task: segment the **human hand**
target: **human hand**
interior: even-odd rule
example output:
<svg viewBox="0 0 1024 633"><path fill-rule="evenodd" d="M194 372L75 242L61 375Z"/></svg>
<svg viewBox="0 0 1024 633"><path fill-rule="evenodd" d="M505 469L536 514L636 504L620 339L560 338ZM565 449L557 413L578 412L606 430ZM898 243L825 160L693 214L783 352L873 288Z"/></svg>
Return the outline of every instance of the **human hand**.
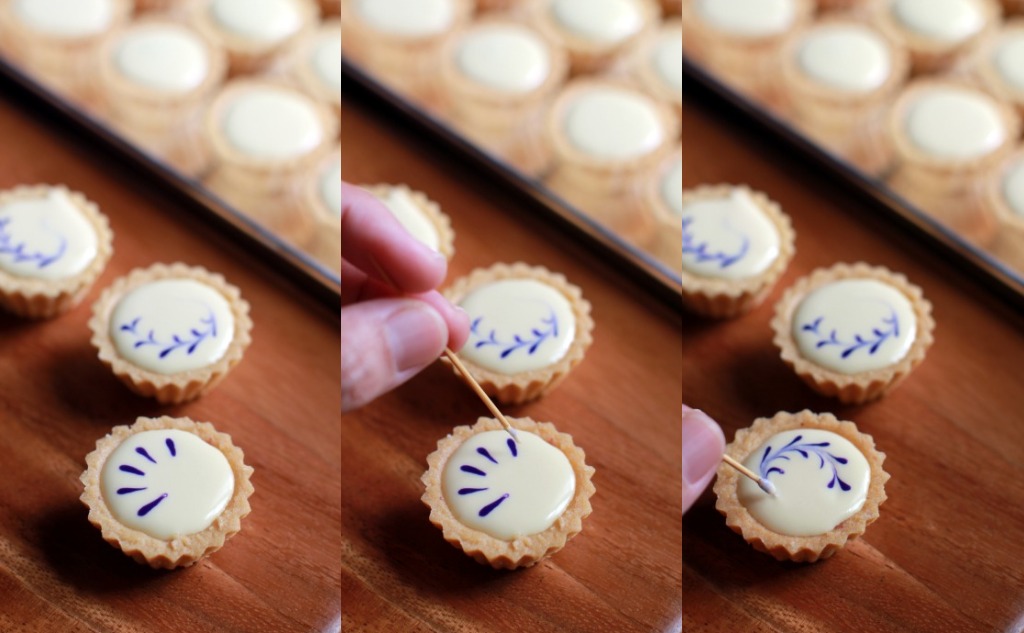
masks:
<svg viewBox="0 0 1024 633"><path fill-rule="evenodd" d="M444 256L430 249L408 234L382 203L366 191L343 182L341 220L342 257L341 268L341 376L342 412L351 411L400 385L437 359L446 346L458 351L468 338L469 319L465 312L450 303L434 289L445 279L448 265Z"/></svg>
<svg viewBox="0 0 1024 633"><path fill-rule="evenodd" d="M682 405L682 510L684 514L693 504L708 485L715 473L724 453L725 441L724 435L718 424L702 412Z"/></svg>

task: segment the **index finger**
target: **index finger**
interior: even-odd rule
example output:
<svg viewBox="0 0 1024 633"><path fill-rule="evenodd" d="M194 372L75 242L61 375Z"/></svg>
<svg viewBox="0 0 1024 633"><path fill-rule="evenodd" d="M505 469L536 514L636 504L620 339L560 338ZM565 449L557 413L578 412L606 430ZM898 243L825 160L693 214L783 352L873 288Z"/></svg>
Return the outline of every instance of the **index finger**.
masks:
<svg viewBox="0 0 1024 633"><path fill-rule="evenodd" d="M341 234L342 248L342 258L370 276L395 286L398 291L414 293L432 290L441 284L447 272L447 261L443 255L431 249L411 236L392 215L380 200L361 188L342 182Z"/></svg>

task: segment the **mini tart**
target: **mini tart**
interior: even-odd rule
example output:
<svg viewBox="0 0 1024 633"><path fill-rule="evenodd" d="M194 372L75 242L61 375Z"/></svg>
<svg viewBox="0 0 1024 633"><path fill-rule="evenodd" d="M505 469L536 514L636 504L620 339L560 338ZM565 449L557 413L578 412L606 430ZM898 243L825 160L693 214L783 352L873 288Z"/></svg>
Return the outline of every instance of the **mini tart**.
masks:
<svg viewBox="0 0 1024 633"><path fill-rule="evenodd" d="M341 192L340 172L341 154L339 146L324 157L316 168L308 176L302 194L304 202L305 212L313 218L315 228L307 249L311 254L334 271L340 271L341 252L340 239Z"/></svg>
<svg viewBox="0 0 1024 633"><path fill-rule="evenodd" d="M189 6L190 19L195 28L207 39L223 49L227 53L231 75L257 72L268 67L275 57L312 30L317 25L318 9L313 0L197 0Z"/></svg>
<svg viewBox="0 0 1024 633"><path fill-rule="evenodd" d="M764 269L754 275L738 278L722 278L700 275L690 271L684 266L681 272L683 305L701 315L718 318L731 318L752 310L764 300L787 267L795 252L795 235L789 218L781 211L780 207L763 193L751 190L745 186L714 185L683 191L682 201L684 221L690 205L722 200L738 195L751 202L775 230L778 238L777 253ZM692 256L708 241L696 242L701 237L694 235L688 240L684 230L683 241L683 257Z"/></svg>
<svg viewBox="0 0 1024 633"><path fill-rule="evenodd" d="M841 421L831 414L817 414L805 410L798 413L781 412L770 418L758 418L750 428L738 430L733 442L726 447L726 453L741 463L774 435L795 429L818 429L837 434L852 444L866 459L870 474L870 481L863 506L856 512L825 533L808 536L791 536L773 531L757 520L739 500L738 489L741 474L723 462L719 467L714 491L717 496L716 509L726 517L726 524L757 550L768 554L781 561L812 562L829 558L847 543L863 534L867 527L879 517L879 507L887 498L884 487L891 476L881 468L886 455L877 450L872 436L859 432L853 422Z"/></svg>
<svg viewBox="0 0 1024 633"><path fill-rule="evenodd" d="M687 0L682 8L683 44L688 56L702 63L737 87L760 97L768 97L774 89L773 78L777 73L778 53L787 35L811 19L814 9L813 0L732 0L728 2L713 0Z"/></svg>
<svg viewBox="0 0 1024 633"><path fill-rule="evenodd" d="M340 69L341 44L340 39L340 23L336 19L323 22L317 30L300 40L291 52L290 69L298 84L308 93L322 103L331 107L336 113L340 113L341 94Z"/></svg>
<svg viewBox="0 0 1024 633"><path fill-rule="evenodd" d="M95 205L81 194L60 186L21 186L0 192L0 306L16 315L32 318L49 318L68 311L81 301L104 269L113 252L112 243L113 235L106 218ZM24 237L20 239L15 231L30 230L26 216L38 212L53 214L51 225L71 228L72 224L79 224L71 235L72 243L92 252L87 261L75 266L76 270L51 278L13 268L11 249L19 249L24 256L26 247L33 256L27 263L37 262L34 268L41 270L47 266L60 265L60 260L68 256L68 250L32 253L32 245ZM20 211L18 223L14 224L10 205L41 204L47 199L56 200L59 207L48 206L46 211ZM91 249L80 242L90 228L95 238Z"/></svg>
<svg viewBox="0 0 1024 633"><path fill-rule="evenodd" d="M774 343L780 351L782 360L813 389L823 395L835 397L845 403L857 404L879 398L897 386L922 361L933 340L934 320L931 314L931 303L925 299L920 288L910 283L903 274L894 273L883 267L876 267L860 262L852 265L840 263L826 269L818 269L789 288L775 306L775 315L771 323L774 334ZM802 352L793 332L795 315L805 298L815 291L833 283L848 280L864 280L880 282L904 298L914 318L915 334L902 356L886 365L862 371L845 373L823 365L809 358ZM866 329L869 334L831 331L834 344L841 348L847 338L862 343L846 356L873 354L889 339L887 327L893 327L896 333L891 337L898 342L899 326L887 321L873 329ZM871 335L879 337L879 346L869 347ZM824 333L832 326L824 322L825 329L818 336L824 340L829 337ZM832 344L818 344L818 349Z"/></svg>
<svg viewBox="0 0 1024 633"><path fill-rule="evenodd" d="M136 394L154 398L163 404L177 404L197 398L216 386L241 359L251 340L252 321L249 316L249 306L235 286L228 284L221 275L208 272L205 268L176 263L171 265L157 264L145 269L136 269L112 283L93 305L93 315L89 322L92 344L98 351L99 359ZM225 343L217 343L223 350L217 357L203 364L193 360L186 369L164 373L147 368L126 357L115 340L113 328L132 334L133 330L138 341L133 347L169 345L167 341L177 343L170 352L159 357L179 359L185 354L191 355L203 341L216 339L216 325L212 325L212 332L204 335L211 327L208 321L200 321L199 325L190 323L181 328L163 328L157 333L140 318L123 324L113 323L114 314L125 297L149 284L167 281L197 282L212 297L219 298L217 309L230 315L232 323L232 337ZM187 353L189 335L200 341ZM172 305L186 305L183 300ZM213 315L216 308L208 306Z"/></svg>
<svg viewBox="0 0 1024 633"><path fill-rule="evenodd" d="M438 204L430 199L422 192L410 189L407 185L374 184L361 186L383 203L409 233L419 241L443 255L450 261L454 255L454 240L455 236L449 217L443 212Z"/></svg>
<svg viewBox="0 0 1024 633"><path fill-rule="evenodd" d="M645 206L656 219L657 226L651 248L658 258L670 266L673 271L678 270L681 265L680 256L682 200L682 149L680 145L675 151L670 154L648 177L642 192Z"/></svg>
<svg viewBox="0 0 1024 633"><path fill-rule="evenodd" d="M147 565L156 569L170 569L190 566L207 555L219 550L227 540L240 531L242 519L250 513L249 497L255 492L250 480L254 468L245 465L243 451L233 444L230 435L218 432L210 423L198 423L188 418L163 417L157 418L139 417L131 427L124 425L114 427L110 433L97 441L96 449L86 457L87 468L80 478L85 487L80 499L89 509L88 521L101 530L104 539L140 564ZM229 466L234 480L234 489L224 508L209 525L200 531L164 539L155 537L142 530L127 526L118 519L104 495L102 481L105 464L119 446L134 435L144 432L172 430L192 434L221 453ZM140 453L137 461L146 469L151 463L156 467L187 455L178 455L177 447L172 456L169 443L164 454L162 446L160 454L151 448L154 459L144 460Z"/></svg>
<svg viewBox="0 0 1024 633"><path fill-rule="evenodd" d="M207 96L224 81L227 69L226 57L222 51L209 43L190 27L170 18L159 16L150 16L138 19L110 33L101 45L97 65L97 73L105 107L109 110L111 122L117 125L166 134L172 127L181 127L184 120L197 111Z"/></svg>
<svg viewBox="0 0 1024 633"><path fill-rule="evenodd" d="M439 442L436 450L427 457L428 469L421 477L425 490L421 499L430 509L430 521L442 531L446 541L463 551L479 563L498 569L512 569L531 566L562 549L568 541L582 530L582 522L592 511L590 500L596 490L591 480L596 469L586 464L584 451L573 443L572 436L559 432L551 423L539 423L528 417L521 418L507 417L511 426L520 431L532 433L563 453L568 460L575 478L575 491L563 513L546 530L508 540L500 539L482 531L469 527L456 518L443 493L443 472L448 461L461 445L476 434L489 431L500 431L504 428L497 419L481 417L474 426L459 426Z"/></svg>
<svg viewBox="0 0 1024 633"><path fill-rule="evenodd" d="M655 0L534 0L528 7L531 21L547 39L568 52L574 74L594 73L605 69L623 52L629 49L658 23L659 13Z"/></svg>
<svg viewBox="0 0 1024 633"><path fill-rule="evenodd" d="M565 349L557 358L539 366L540 362L532 363L530 369L505 373L486 367L467 357L465 350L493 345L500 348L502 339L520 342L520 335L536 338L535 352L546 340L554 343L558 340L557 326L545 320L538 327L534 322L523 327L521 332L499 333L492 329L489 336L487 331L490 326L484 315L476 315L469 311L472 322L470 336L459 357L467 369L488 394L506 404L518 404L541 397L557 386L582 359L592 340L593 320L590 315L591 308L578 287L569 283L563 275L551 272L542 266L533 267L521 262L510 265L499 263L485 269L476 269L467 276L460 278L444 291L444 295L454 304L461 305L475 292L492 284L509 281L530 281L539 283L567 304L557 309L571 314L574 322L574 332L571 341L556 343ZM520 345L506 355L516 354L517 359L533 354L526 345ZM556 308L545 298L536 305L545 305L556 315Z"/></svg>
<svg viewBox="0 0 1024 633"><path fill-rule="evenodd" d="M1024 18L1017 17L1002 24L999 29L983 40L976 50L971 60L971 73L981 84L987 90L1003 101L1011 103L1019 114L1024 114Z"/></svg>
<svg viewBox="0 0 1024 633"><path fill-rule="evenodd" d="M673 19L663 22L659 29L651 33L637 44L630 56L629 65L631 72L645 91L664 103L669 104L681 115L682 105L682 71L681 67L682 51L682 28L680 19Z"/></svg>
<svg viewBox="0 0 1024 633"><path fill-rule="evenodd" d="M876 26L890 39L907 50L915 73L932 72L948 69L957 59L976 45L999 24L1001 10L996 0L946 0L923 2L912 0L873 0L868 9ZM917 16L921 27L915 30L900 17L900 10ZM958 19L962 22L960 27L955 26Z"/></svg>
<svg viewBox="0 0 1024 633"><path fill-rule="evenodd" d="M984 195L987 208L991 210L998 223L996 234L990 249L997 257L1024 274L1024 147L1019 146L999 167L990 174L985 185Z"/></svg>

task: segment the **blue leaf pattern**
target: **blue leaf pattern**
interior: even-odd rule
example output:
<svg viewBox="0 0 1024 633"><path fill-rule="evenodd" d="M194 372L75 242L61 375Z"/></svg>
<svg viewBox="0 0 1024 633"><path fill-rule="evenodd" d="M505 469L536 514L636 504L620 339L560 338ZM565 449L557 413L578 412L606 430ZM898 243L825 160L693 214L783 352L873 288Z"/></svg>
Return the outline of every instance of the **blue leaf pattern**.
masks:
<svg viewBox="0 0 1024 633"><path fill-rule="evenodd" d="M832 477L827 485L827 489L832 489L838 484L841 490L845 492L851 490L851 486L839 477L839 466L845 465L849 462L845 457L834 455L825 449L832 444L827 441L814 443L808 442L801 442L803 435L797 435L787 444L773 453L771 444L767 446L760 461L759 472L761 477L767 479L772 473L785 474L785 470L779 465L771 465L781 460L790 461L790 455L798 454L805 459L811 459L811 454L819 459L819 469L829 466L832 471Z"/></svg>

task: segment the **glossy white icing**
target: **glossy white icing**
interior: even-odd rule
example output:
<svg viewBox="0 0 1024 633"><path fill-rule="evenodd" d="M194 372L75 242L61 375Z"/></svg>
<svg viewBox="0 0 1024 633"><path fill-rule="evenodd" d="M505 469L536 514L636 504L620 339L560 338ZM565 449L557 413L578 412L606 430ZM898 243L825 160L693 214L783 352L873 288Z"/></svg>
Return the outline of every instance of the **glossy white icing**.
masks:
<svg viewBox="0 0 1024 633"><path fill-rule="evenodd" d="M275 160L286 160L304 155L315 149L322 141L324 133L322 123L311 101L300 94L270 87L259 87L239 93L233 103L226 107L222 119L222 128L228 141L235 149L255 158Z"/></svg>
<svg viewBox="0 0 1024 633"><path fill-rule="evenodd" d="M1004 141L1007 133L994 102L985 95L965 89L941 87L922 92L907 109L904 123L909 138L919 149L936 157L960 160L968 160L982 156L998 148Z"/></svg>
<svg viewBox="0 0 1024 633"><path fill-rule="evenodd" d="M994 50L992 60L993 64L1003 81L1009 86L1016 90L1024 91L1024 33L1016 31L1005 37Z"/></svg>
<svg viewBox="0 0 1024 633"><path fill-rule="evenodd" d="M302 17L294 0L212 0L209 10L216 23L229 32L253 41L263 43L272 43L281 41L298 31L302 24Z"/></svg>
<svg viewBox="0 0 1024 633"><path fill-rule="evenodd" d="M766 477L775 487L775 495L768 495L754 482L745 477L738 478L737 499L759 523L776 533L792 536L811 536L827 533L860 510L865 503L870 483L870 468L866 458L849 440L833 432L819 429L797 429L777 433L749 455L743 464L762 477Z"/></svg>
<svg viewBox="0 0 1024 633"><path fill-rule="evenodd" d="M125 294L113 308L110 319L110 336L119 355L136 366L160 374L172 374L209 366L224 355L234 335L234 319L228 302L216 289L191 279L164 279L144 284Z"/></svg>
<svg viewBox="0 0 1024 633"><path fill-rule="evenodd" d="M447 30L455 21L455 8L453 0L353 0L353 6L358 15L368 24L380 32L409 37L426 37L439 34Z"/></svg>
<svg viewBox="0 0 1024 633"><path fill-rule="evenodd" d="M509 375L543 368L555 363L565 356L575 336L575 317L570 302L561 292L546 284L533 279L507 279L489 283L476 288L460 301L459 305L468 313L471 323L470 338L458 354L480 366L498 373Z"/></svg>
<svg viewBox="0 0 1024 633"><path fill-rule="evenodd" d="M652 50L652 57L651 61L660 79L668 86L682 94L682 39L681 32L662 33Z"/></svg>
<svg viewBox="0 0 1024 633"><path fill-rule="evenodd" d="M55 280L71 277L85 270L97 255L98 237L94 229L65 192L58 190L49 190L44 197L13 201L0 206L0 270L18 277Z"/></svg>
<svg viewBox="0 0 1024 633"><path fill-rule="evenodd" d="M1016 214L1024 217L1024 160L1018 158L1008 168L1003 175L1002 186L1002 191L1005 202L1011 211Z"/></svg>
<svg viewBox="0 0 1024 633"><path fill-rule="evenodd" d="M824 285L808 294L794 311L792 332L801 355L818 365L845 374L852 374L887 367L901 360L908 352L916 336L916 318L910 301L897 289L883 282L872 279L844 279Z"/></svg>
<svg viewBox="0 0 1024 633"><path fill-rule="evenodd" d="M32 30L50 35L70 38L91 36L101 33L111 26L114 16L113 0L12 0L12 7L19 20Z"/></svg>
<svg viewBox="0 0 1024 633"><path fill-rule="evenodd" d="M333 159L329 161L319 176L319 190L321 198L327 210L340 220L341 212L341 184L340 175L341 171L340 158L340 153L336 153Z"/></svg>
<svg viewBox="0 0 1024 633"><path fill-rule="evenodd" d="M645 155L656 149L663 142L666 132L656 110L648 99L629 90L611 87L595 87L577 95L574 102L567 107L564 117L564 127L571 144L581 151L593 157L615 160L627 160Z"/></svg>
<svg viewBox="0 0 1024 633"><path fill-rule="evenodd" d="M552 525L564 512L574 495L576 482L572 466L563 452L532 433L518 429L519 442L515 443L504 430L477 433L466 440L449 458L442 473L442 493L455 518L465 525L499 539L511 541L518 537L540 533Z"/></svg>
<svg viewBox="0 0 1024 633"><path fill-rule="evenodd" d="M882 38L872 30L864 26L849 24L834 24L821 26L810 31L806 34L797 52L798 61L802 71L815 81L835 89L863 94L878 88L887 80L891 71L891 61L888 48Z"/></svg>
<svg viewBox="0 0 1024 633"><path fill-rule="evenodd" d="M954 43L964 40L978 32L984 24L984 17L977 2L973 0L891 0L891 10L897 21L911 31L928 38L945 43Z"/></svg>
<svg viewBox="0 0 1024 633"><path fill-rule="evenodd" d="M551 11L557 22L573 34L594 42L610 44L624 40L639 31L643 25L643 17L637 4L632 0L551 0Z"/></svg>
<svg viewBox="0 0 1024 633"><path fill-rule="evenodd" d="M744 189L734 189L726 197L696 201L684 206L682 212L683 234L682 266L685 271L703 277L730 279L742 279L752 277L765 271L778 256L780 251L780 236L773 223Z"/></svg>
<svg viewBox="0 0 1024 633"><path fill-rule="evenodd" d="M318 39L312 50L310 62L319 80L326 86L340 94L341 88L341 46L340 31Z"/></svg>
<svg viewBox="0 0 1024 633"><path fill-rule="evenodd" d="M222 452L192 433L175 429L145 431L128 436L107 458L100 475L101 493L114 518L124 525L158 539L166 540L199 532L207 528L223 512L234 491L234 476L228 461Z"/></svg>
<svg viewBox="0 0 1024 633"><path fill-rule="evenodd" d="M551 71L548 51L543 41L532 31L522 26L507 24L492 24L478 27L466 32L455 52L457 64L462 73L476 83L507 93L526 93L542 85Z"/></svg>
<svg viewBox="0 0 1024 633"><path fill-rule="evenodd" d="M793 23L796 17L795 0L695 0L695 8L702 19L716 29L730 34L747 37L762 37L775 35L786 31Z"/></svg>
<svg viewBox="0 0 1024 633"><path fill-rule="evenodd" d="M683 213L682 190L682 159L681 154L677 154L676 158L662 180L661 193L669 209L679 217L681 218Z"/></svg>
<svg viewBox="0 0 1024 633"><path fill-rule="evenodd" d="M153 24L126 31L114 49L113 54L117 69L128 79L138 84L155 90L174 93L185 93L200 86L209 72L209 62L207 51L199 37L185 27L172 24Z"/></svg>
<svg viewBox="0 0 1024 633"><path fill-rule="evenodd" d="M433 223L408 192L403 189L393 187L387 190L386 195L378 197L406 230L419 241L435 251L440 251L440 237Z"/></svg>

